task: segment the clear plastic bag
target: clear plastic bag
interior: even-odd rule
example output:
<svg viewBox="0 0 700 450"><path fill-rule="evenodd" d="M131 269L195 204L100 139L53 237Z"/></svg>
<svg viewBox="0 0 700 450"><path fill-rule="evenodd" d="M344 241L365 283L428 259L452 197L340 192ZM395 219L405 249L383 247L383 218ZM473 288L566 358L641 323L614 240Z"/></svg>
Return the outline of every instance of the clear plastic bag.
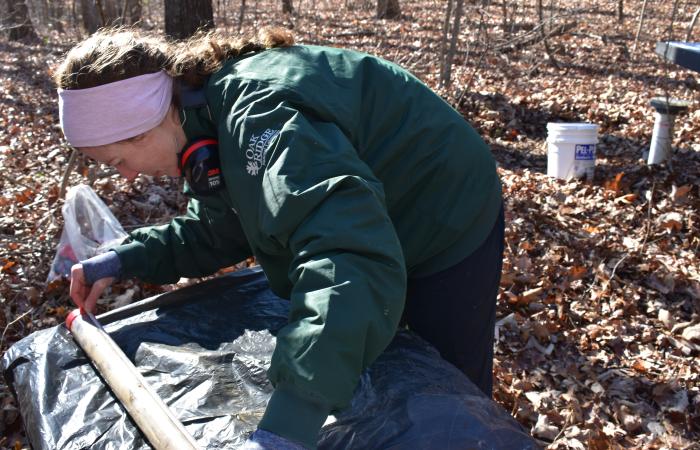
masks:
<svg viewBox="0 0 700 450"><path fill-rule="evenodd" d="M50 282L60 277L70 277L70 268L80 260L87 259L103 252L125 239L127 234L116 218L105 204L88 185L78 185L71 188L67 193L65 203L62 208L62 213L64 220L64 226L60 240L47 281Z"/></svg>

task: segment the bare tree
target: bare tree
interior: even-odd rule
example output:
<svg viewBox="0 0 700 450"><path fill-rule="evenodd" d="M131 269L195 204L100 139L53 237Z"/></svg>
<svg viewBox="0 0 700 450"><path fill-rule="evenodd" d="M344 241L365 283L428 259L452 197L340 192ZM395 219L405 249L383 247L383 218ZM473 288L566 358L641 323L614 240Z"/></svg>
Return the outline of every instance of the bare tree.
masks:
<svg viewBox="0 0 700 450"><path fill-rule="evenodd" d="M9 20L9 40L32 39L37 37L37 36L29 17L28 7L24 0L7 0L5 2Z"/></svg>
<svg viewBox="0 0 700 450"><path fill-rule="evenodd" d="M453 0L447 0L446 9L443 24L440 46L439 60L440 62L440 74L442 75L446 58L447 45L448 37L449 37L450 21L452 14Z"/></svg>
<svg viewBox="0 0 700 450"><path fill-rule="evenodd" d="M218 18L218 22L219 20L224 29L228 28L228 11L230 7L227 0L216 0L215 5L214 12L214 16Z"/></svg>
<svg viewBox="0 0 700 450"><path fill-rule="evenodd" d="M697 21L698 17L699 14L700 16L700 8L698 8L694 13L692 17L691 21L688 27L685 38L685 41L690 41L691 37L692 31Z"/></svg>
<svg viewBox="0 0 700 450"><path fill-rule="evenodd" d="M617 17L618 21L621 25L624 21L624 0L618 0Z"/></svg>
<svg viewBox="0 0 700 450"><path fill-rule="evenodd" d="M638 26L633 45L631 52L633 55L636 50L637 45L639 38L643 25L647 4L647 0L644 0L640 14Z"/></svg>
<svg viewBox="0 0 700 450"><path fill-rule="evenodd" d="M439 83L441 87L449 86L451 79L451 72L454 59L457 49L458 37L460 32L461 22L463 14L463 0L456 0L456 6L454 12L453 23L451 29L451 34L450 47L445 56L441 69L440 79ZM449 17L445 20L445 24L449 24ZM447 13L449 14L450 10L448 9Z"/></svg>
<svg viewBox="0 0 700 450"><path fill-rule="evenodd" d="M95 6L102 26L110 26L130 24L134 24L141 20L142 8L141 0L95 0Z"/></svg>
<svg viewBox="0 0 700 450"><path fill-rule="evenodd" d="M214 28L213 13L213 9L211 0L168 0L164 2L165 6L165 31L168 35L177 39L184 39L194 34L197 30Z"/></svg>
<svg viewBox="0 0 700 450"><path fill-rule="evenodd" d="M85 29L89 34L93 33L103 24L101 18L98 8L98 6L95 0L80 0L80 10L82 18L83 25Z"/></svg>
<svg viewBox="0 0 700 450"><path fill-rule="evenodd" d="M122 23L134 24L140 22L143 10L141 0L124 0L122 8L121 17Z"/></svg>
<svg viewBox="0 0 700 450"><path fill-rule="evenodd" d="M39 28L44 27L49 24L49 6L45 0L26 0L26 5L30 13L31 18L33 18L36 24Z"/></svg>
<svg viewBox="0 0 700 450"><path fill-rule="evenodd" d="M400 18L401 14L399 0L377 0L377 13L376 17L380 19L396 19Z"/></svg>
<svg viewBox="0 0 700 450"><path fill-rule="evenodd" d="M672 39L673 41L673 30L676 17L676 15L678 12L679 0L674 0L674 2L672 8L670 21L667 34L667 40L671 41Z"/></svg>
<svg viewBox="0 0 700 450"><path fill-rule="evenodd" d="M547 55L550 62L554 67L559 68L559 64L557 62L555 58L552 50L549 44L548 32L545 26L543 0L537 0L537 12L541 27L540 28L541 38Z"/></svg>
<svg viewBox="0 0 700 450"><path fill-rule="evenodd" d="M294 8L292 2L292 0L282 0L282 12L288 14L294 14Z"/></svg>
<svg viewBox="0 0 700 450"><path fill-rule="evenodd" d="M64 2L57 2L59 1L50 2L47 0L43 0L46 5L48 20L48 24L50 24L54 29L60 33L63 33L64 31L62 19L66 5Z"/></svg>
<svg viewBox="0 0 700 450"><path fill-rule="evenodd" d="M118 4L117 5L117 0L99 0L97 3L101 10L103 24L106 26L118 25L122 24L121 11Z"/></svg>
<svg viewBox="0 0 700 450"><path fill-rule="evenodd" d="M78 14L76 4L76 0L72 0L71 2L70 15L73 30L77 30L79 26ZM80 36L80 34L78 31L78 36Z"/></svg>
<svg viewBox="0 0 700 450"><path fill-rule="evenodd" d="M246 0L241 0L238 22L238 33L240 33L241 32L242 26L244 20L246 4Z"/></svg>

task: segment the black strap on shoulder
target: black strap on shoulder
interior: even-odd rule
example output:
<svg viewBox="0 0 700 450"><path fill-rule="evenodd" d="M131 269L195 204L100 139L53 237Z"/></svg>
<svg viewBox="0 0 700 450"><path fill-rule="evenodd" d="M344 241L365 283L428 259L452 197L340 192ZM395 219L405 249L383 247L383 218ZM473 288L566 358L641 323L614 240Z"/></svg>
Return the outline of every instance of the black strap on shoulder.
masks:
<svg viewBox="0 0 700 450"><path fill-rule="evenodd" d="M180 83L180 98L181 104L183 108L195 108L207 106L207 102L204 90L200 88L196 89L186 85L184 83Z"/></svg>
<svg viewBox="0 0 700 450"><path fill-rule="evenodd" d="M206 108L210 119L213 120L212 114L207 101L203 87L197 88L192 87L181 81L177 81L179 88L179 92L181 107L184 115L184 109L189 109ZM207 85L208 78L204 80L203 86Z"/></svg>

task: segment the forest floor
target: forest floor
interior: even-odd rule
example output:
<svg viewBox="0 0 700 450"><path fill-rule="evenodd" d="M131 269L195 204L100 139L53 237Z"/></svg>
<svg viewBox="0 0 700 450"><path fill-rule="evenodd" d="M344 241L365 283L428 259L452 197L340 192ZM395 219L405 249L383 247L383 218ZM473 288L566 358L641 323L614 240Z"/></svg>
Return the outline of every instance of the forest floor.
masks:
<svg viewBox="0 0 700 450"><path fill-rule="evenodd" d="M665 62L653 52L656 41L683 38L690 16L699 5L684 1L672 20L671 2L651 2L636 51L632 50L642 0L625 1L627 16L622 24L616 18L616 1L559 1L557 11L547 10L555 31L549 39L550 57L541 42L530 42L538 21L534 7L508 5L509 21L503 22L502 4L468 5L451 86L438 88L439 53L444 3L401 0L403 18L391 21L374 19L372 9L357 4L306 0L295 17L282 15L277 4L256 3L247 13L243 30L270 23L292 28L298 42L347 47L378 54L411 70L459 110L491 145L502 177L506 209L506 253L497 314L494 398L548 449L660 448L677 449L700 448L700 169L700 115L697 74ZM48 34L42 43L0 42L0 326L0 351L36 330L61 324L71 307L66 281L45 282L62 229L60 187L70 154L59 129L55 91L50 80L50 69L76 38L72 33ZM69 180L69 186L90 182L127 230L149 223L163 222L183 209L177 181L142 176L130 184L108 169L80 159ZM583 180L557 180L547 176L546 124L559 121L593 122L600 126L594 176ZM677 119L672 154L666 164L649 166L644 162L655 120L648 100L663 94L691 101L690 111ZM0 385L0 447L19 449L27 446L17 405L4 383ZM172 288L148 285L132 280L116 284L100 304L101 311ZM230 18L218 17L219 26L237 28Z"/></svg>

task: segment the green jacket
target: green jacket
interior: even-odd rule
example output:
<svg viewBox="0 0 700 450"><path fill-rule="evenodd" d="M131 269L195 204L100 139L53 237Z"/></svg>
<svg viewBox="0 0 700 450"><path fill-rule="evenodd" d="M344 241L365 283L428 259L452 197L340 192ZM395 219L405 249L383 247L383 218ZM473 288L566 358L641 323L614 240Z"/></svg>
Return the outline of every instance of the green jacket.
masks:
<svg viewBox="0 0 700 450"><path fill-rule="evenodd" d="M190 199L188 213L166 225L140 229L131 234L131 242L117 248L125 275L159 283L173 282L181 276L205 276L254 254L266 274L273 292L292 301L288 325L280 331L268 376L276 388L259 427L315 447L318 431L329 413L347 407L362 371L385 349L395 333L404 306L407 276L422 276L450 267L468 255L485 239L495 222L501 203L501 188L489 148L457 112L412 75L392 63L361 53L311 45L269 50L228 61L205 85L208 107L184 111L187 138L217 136L226 189L214 195Z"/></svg>

